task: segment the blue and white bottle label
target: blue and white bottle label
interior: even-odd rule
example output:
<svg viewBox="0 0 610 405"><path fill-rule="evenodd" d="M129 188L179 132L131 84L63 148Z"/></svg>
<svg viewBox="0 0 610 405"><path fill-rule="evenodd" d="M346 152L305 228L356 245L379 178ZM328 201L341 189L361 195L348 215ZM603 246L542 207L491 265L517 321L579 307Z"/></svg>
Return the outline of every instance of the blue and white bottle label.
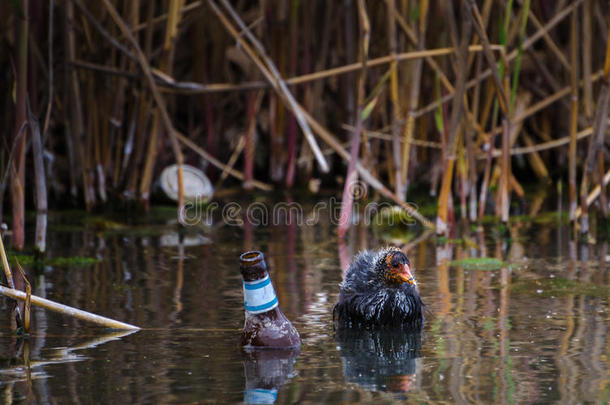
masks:
<svg viewBox="0 0 610 405"><path fill-rule="evenodd" d="M277 398L277 389L268 389L257 388L253 389L249 389L245 390L244 395L244 403L249 404L274 404Z"/></svg>
<svg viewBox="0 0 610 405"><path fill-rule="evenodd" d="M255 281L244 281L243 284L245 310L252 314L259 314L270 310L278 306L278 301L271 281L268 275L263 278Z"/></svg>

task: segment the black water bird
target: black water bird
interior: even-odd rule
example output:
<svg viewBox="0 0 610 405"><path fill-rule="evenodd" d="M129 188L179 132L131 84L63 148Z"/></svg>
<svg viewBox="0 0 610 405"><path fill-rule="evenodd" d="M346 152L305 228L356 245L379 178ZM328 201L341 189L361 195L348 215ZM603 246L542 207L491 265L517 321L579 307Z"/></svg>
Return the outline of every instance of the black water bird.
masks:
<svg viewBox="0 0 610 405"><path fill-rule="evenodd" d="M424 320L423 310L424 305L420 297L416 281L411 272L409 260L405 254L398 249L389 247L376 251L364 251L358 254L350 266L341 288L339 299L333 310L333 321L336 317L339 327L376 328L394 328L398 327L411 330L416 330L422 327Z"/></svg>

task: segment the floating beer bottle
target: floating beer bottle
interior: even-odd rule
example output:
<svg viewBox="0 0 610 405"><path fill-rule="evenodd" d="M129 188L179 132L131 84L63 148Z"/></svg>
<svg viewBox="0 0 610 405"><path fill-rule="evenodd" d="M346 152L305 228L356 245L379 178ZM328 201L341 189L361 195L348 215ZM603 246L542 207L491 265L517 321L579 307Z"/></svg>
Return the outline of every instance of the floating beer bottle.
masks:
<svg viewBox="0 0 610 405"><path fill-rule="evenodd" d="M280 310L277 298L269 276L263 254L259 251L250 251L240 255L240 270L243 280L243 286L245 310L245 322L241 338L241 344L246 348L299 348L301 341L296 329Z"/></svg>

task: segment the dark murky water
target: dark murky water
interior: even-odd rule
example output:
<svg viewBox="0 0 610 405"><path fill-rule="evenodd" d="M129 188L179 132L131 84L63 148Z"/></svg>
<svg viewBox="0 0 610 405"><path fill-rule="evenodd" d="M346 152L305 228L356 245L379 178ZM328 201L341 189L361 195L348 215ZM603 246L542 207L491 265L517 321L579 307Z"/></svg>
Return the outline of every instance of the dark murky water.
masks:
<svg viewBox="0 0 610 405"><path fill-rule="evenodd" d="M331 323L332 307L337 298L342 269L357 250L387 244L372 228L354 227L346 244L339 247L331 225L322 218L317 225L238 226L188 227L181 246L175 225L161 225L157 217L151 226L102 226L90 221L79 227L82 221L72 214L58 214L50 219L49 255L99 257L97 264L78 266L48 266L41 270L27 269L35 294L146 328L136 333L114 333L40 309L34 310L34 334L25 341L16 338L5 319L0 326L0 389L4 404L34 399L39 403L238 403L242 401L288 403L387 403L399 400L430 403L604 403L610 399L610 260L607 241L578 245L570 241L567 227L554 221L543 225L522 221L511 225L511 241L500 239L492 226L483 235L469 230L443 245L433 237L405 245L429 311L422 336L362 333L334 333ZM304 341L300 353L243 353L237 346L243 315L241 281L238 269L238 254L253 247L264 250L282 309L299 330ZM449 260L479 256L500 257L511 265L492 270L469 270L449 264Z"/></svg>

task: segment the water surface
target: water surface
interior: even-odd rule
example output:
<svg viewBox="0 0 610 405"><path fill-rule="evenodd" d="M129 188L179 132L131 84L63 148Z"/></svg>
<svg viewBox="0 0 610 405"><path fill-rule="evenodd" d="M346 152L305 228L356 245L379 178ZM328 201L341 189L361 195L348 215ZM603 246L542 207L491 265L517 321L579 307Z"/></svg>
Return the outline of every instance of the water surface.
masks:
<svg viewBox="0 0 610 405"><path fill-rule="evenodd" d="M222 403L258 402L293 403L388 403L398 400L421 403L602 403L610 400L610 340L608 242L578 243L570 240L567 226L554 220L542 225L523 220L511 224L509 239L491 225L481 233L466 227L446 242L432 237L409 240L420 235L417 230L406 229L402 246L409 254L428 313L423 334L415 336L367 333L338 333L332 329L332 307L337 298L343 270L354 253L363 248L376 248L389 242L375 227L355 226L344 244L339 244L328 220L320 219L316 224L224 225L218 220L179 231L169 215L113 217L110 225L70 213L53 213L50 218L49 257L78 256L98 258L94 264L26 266L35 294L145 328L132 334L113 332L40 309L34 309L32 336L25 340L16 337L6 316L0 327L0 386L5 404L33 399L39 403ZM237 344L243 320L241 281L238 269L239 253L254 248L264 251L282 309L300 332L304 343L299 353L242 353ZM506 264L490 270L472 270L450 264L452 260L480 256L501 258Z"/></svg>

